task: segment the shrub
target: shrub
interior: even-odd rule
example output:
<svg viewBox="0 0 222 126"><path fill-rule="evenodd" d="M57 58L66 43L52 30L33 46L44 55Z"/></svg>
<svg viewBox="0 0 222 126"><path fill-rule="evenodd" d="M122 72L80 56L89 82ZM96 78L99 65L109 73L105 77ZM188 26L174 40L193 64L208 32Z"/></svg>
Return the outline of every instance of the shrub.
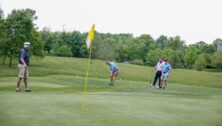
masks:
<svg viewBox="0 0 222 126"><path fill-rule="evenodd" d="M71 57L72 55L71 49L66 46L62 46L60 47L55 51L55 55L58 56L67 57Z"/></svg>
<svg viewBox="0 0 222 126"><path fill-rule="evenodd" d="M138 59L135 59L131 61L131 64L140 65L144 65L143 61Z"/></svg>

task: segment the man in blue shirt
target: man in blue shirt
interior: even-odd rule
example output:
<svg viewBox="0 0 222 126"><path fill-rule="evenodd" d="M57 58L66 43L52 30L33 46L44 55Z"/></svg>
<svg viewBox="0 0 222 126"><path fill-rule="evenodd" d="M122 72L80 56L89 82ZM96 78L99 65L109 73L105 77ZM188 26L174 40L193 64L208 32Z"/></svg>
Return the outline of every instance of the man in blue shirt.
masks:
<svg viewBox="0 0 222 126"><path fill-rule="evenodd" d="M162 66L162 70L161 83L161 87L159 87L165 89L167 85L167 81L169 76L169 74L171 71L171 67L168 61L168 59L165 59L164 62L165 62Z"/></svg>
<svg viewBox="0 0 222 126"><path fill-rule="evenodd" d="M110 85L113 86L115 85L115 80L119 73L119 69L117 65L113 62L109 61L106 61L106 64L109 65L110 71Z"/></svg>
<svg viewBox="0 0 222 126"><path fill-rule="evenodd" d="M25 42L24 44L24 48L22 48L19 54L18 62L19 62L18 66L19 70L19 74L18 76L17 83L16 92L21 92L22 90L20 88L20 84L22 79L24 79L25 88L25 92L29 92L33 91L28 87L28 68L30 60L29 61L29 57L30 43L29 42Z"/></svg>

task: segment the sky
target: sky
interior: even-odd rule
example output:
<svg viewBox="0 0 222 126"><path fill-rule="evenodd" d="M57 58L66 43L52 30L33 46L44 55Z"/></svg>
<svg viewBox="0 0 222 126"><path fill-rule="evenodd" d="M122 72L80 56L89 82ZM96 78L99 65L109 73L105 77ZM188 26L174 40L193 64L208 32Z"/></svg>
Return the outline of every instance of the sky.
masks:
<svg viewBox="0 0 222 126"><path fill-rule="evenodd" d="M155 39L161 35L165 35L169 37L180 36L182 40L186 41L186 44L191 44L199 41L203 41L207 43L212 43L217 38L222 38L222 0L0 0L0 5L4 12L6 18L9 13L14 9L21 9L30 8L35 10L38 18L35 23L39 28L40 31L43 27L49 27L53 31L64 31L62 30L71 31L76 30L82 32L88 32L92 24L95 24L96 31L103 33L130 33L136 36L143 34L150 34Z"/></svg>

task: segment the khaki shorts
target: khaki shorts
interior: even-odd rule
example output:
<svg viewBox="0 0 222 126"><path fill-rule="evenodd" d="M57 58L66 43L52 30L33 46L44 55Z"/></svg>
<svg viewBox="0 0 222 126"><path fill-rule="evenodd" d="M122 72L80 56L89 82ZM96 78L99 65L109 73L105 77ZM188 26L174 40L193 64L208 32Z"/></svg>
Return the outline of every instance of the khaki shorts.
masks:
<svg viewBox="0 0 222 126"><path fill-rule="evenodd" d="M18 64L19 72L19 73L18 77L21 78L28 78L28 68L21 64Z"/></svg>
<svg viewBox="0 0 222 126"><path fill-rule="evenodd" d="M168 73L162 73L161 78L161 80L168 80Z"/></svg>

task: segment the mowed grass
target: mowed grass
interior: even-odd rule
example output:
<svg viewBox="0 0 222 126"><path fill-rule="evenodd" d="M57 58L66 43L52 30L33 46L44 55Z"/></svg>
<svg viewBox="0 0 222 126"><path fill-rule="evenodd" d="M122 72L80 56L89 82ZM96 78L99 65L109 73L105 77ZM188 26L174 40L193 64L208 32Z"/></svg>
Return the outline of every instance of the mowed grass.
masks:
<svg viewBox="0 0 222 126"><path fill-rule="evenodd" d="M102 61L94 60L91 64L90 74L85 105L87 109L83 112L81 108L84 99L83 94L87 59L52 57L46 57L42 60L32 59L32 63L30 67L30 85L33 90L33 93L15 93L15 84L18 71L15 63L12 69L0 64L0 126L22 126L26 125L31 126L116 126L185 126L220 126L222 123L222 74L218 73L202 72L190 70L184 70L176 69L172 71L167 89L163 90L149 87L148 81L153 77L153 73L150 67L146 67L127 64L118 64L121 70L117 82L117 86L109 86L108 83L109 70L107 65ZM24 83L22 87L24 90Z"/></svg>
<svg viewBox="0 0 222 126"><path fill-rule="evenodd" d="M15 93L15 77L8 77L0 78L0 118L1 126L21 126L25 125L34 126L69 126L73 125L82 126L121 126L125 125L130 126L145 126L149 125L156 126L172 126L176 125L185 126L220 126L222 122L222 89L199 86L182 85L169 83L166 90L157 89L149 87L148 82L143 82L119 80L116 86L109 86L107 79L90 78L87 93L87 99L85 103L86 107L86 111L82 111L81 106L83 102L83 84L85 79L86 78L68 75L49 75L51 76L35 77L30 78L30 84L35 92L29 93Z"/></svg>
<svg viewBox="0 0 222 126"><path fill-rule="evenodd" d="M36 58L31 59L30 74L31 77L39 76L54 75L68 75L79 76L84 77L86 73L87 59L75 58L50 57L46 56L44 59L40 60ZM217 73L200 71L192 70L177 69L173 69L170 75L170 79L169 82L174 83L180 84L193 85L213 87L222 88L222 73ZM143 81L141 82L150 81L153 77L156 71L152 71L151 67L140 66L128 64L124 64L118 63L118 65L120 69L120 75L117 80L124 80ZM90 77L93 78L98 78L107 79L109 75L109 71L108 67L105 63L104 61L94 60L92 60L90 67ZM8 68L7 65L0 65L0 77L13 77L17 76L18 72L17 64L17 60L15 60L14 63L13 68Z"/></svg>

